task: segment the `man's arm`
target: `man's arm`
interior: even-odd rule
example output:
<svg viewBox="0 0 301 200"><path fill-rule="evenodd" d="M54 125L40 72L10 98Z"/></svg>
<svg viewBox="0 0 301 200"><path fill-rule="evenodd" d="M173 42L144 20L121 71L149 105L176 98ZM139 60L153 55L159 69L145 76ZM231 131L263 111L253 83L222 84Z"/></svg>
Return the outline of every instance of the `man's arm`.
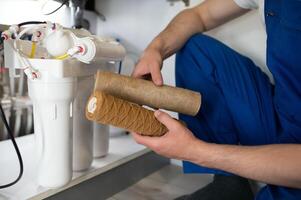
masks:
<svg viewBox="0 0 301 200"><path fill-rule="evenodd" d="M163 83L162 77L160 72L163 60L170 56L180 49L190 37L197 33L207 31L220 25L247 12L247 10L241 8L232 0L208 0L193 8L187 9L179 13L159 35L149 44L136 67L133 73L133 77L140 77L150 73L155 84L160 85Z"/></svg>
<svg viewBox="0 0 301 200"><path fill-rule="evenodd" d="M254 147L230 145L221 145L204 142L194 137L192 133L184 126L164 112L156 111L155 115L158 120L166 126L169 130L163 137L151 137L141 136L133 132L134 139L139 143L147 146L159 154L171 158L186 160L203 166L222 170L248 178L271 184L297 188L301 188L301 144L288 144L270 145L254 146Z"/></svg>
<svg viewBox="0 0 301 200"><path fill-rule="evenodd" d="M244 146L226 145L208 144L205 148L201 145L197 145L194 153L195 157L192 161L198 164L200 164L206 167L219 169L239 175L248 178L271 184L292 187L301 188L301 144L281 144L256 146L252 147ZM207 154L206 158L201 158L201 155Z"/></svg>
<svg viewBox="0 0 301 200"><path fill-rule="evenodd" d="M173 54L183 46L190 37L197 33L204 32L212 29L220 25L245 13L247 10L243 9L236 4L233 0L208 0L203 3L193 8L184 10L175 17L169 24L153 41L149 46L151 48L157 48L160 52L163 58L164 59L168 57Z"/></svg>

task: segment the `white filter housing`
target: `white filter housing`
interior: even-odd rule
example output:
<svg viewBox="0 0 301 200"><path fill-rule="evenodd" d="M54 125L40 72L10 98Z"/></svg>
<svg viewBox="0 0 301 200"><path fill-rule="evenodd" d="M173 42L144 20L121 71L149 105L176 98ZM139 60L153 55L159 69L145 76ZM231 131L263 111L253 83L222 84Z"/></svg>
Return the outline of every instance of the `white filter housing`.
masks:
<svg viewBox="0 0 301 200"><path fill-rule="evenodd" d="M45 76L43 79L37 80L29 80L29 95L33 102L35 127L36 146L38 169L38 182L40 186L51 188L61 187L70 181L72 177L72 122L72 104L76 91L76 78L73 77L69 78L57 79Z"/></svg>
<svg viewBox="0 0 301 200"><path fill-rule="evenodd" d="M74 103L74 112L73 135L73 171L81 171L86 170L90 167L93 160L93 123L85 118L85 109L87 101L93 90L94 80L93 76L88 76L84 77L78 77L78 86L79 90L77 91Z"/></svg>
<svg viewBox="0 0 301 200"><path fill-rule="evenodd" d="M107 155L109 150L109 135L110 137L109 130L109 126L96 123L94 123L94 127L93 149L93 155L96 159L97 158L103 157Z"/></svg>
<svg viewBox="0 0 301 200"><path fill-rule="evenodd" d="M109 60L102 60L88 64L81 62L75 58L71 58L63 60L51 59L45 48L38 46L36 56L43 57L43 59L33 58L26 58L26 63L39 74L35 80L28 78L29 95L33 102L35 130L36 144L37 151L36 158L38 167L37 182L41 186L49 188L56 188L67 184L72 179L72 170L84 170L90 167L93 157L93 123L85 119L85 109L86 101L93 88L93 76L99 69L107 69L107 64ZM16 76L15 69L21 69L25 67L18 57L15 50L14 51L11 39L5 42L5 66L9 68L10 76L14 78ZM25 55L29 55L31 50L31 42L18 40L17 45ZM108 144L108 139L105 138L105 144ZM118 58L122 55L118 53Z"/></svg>

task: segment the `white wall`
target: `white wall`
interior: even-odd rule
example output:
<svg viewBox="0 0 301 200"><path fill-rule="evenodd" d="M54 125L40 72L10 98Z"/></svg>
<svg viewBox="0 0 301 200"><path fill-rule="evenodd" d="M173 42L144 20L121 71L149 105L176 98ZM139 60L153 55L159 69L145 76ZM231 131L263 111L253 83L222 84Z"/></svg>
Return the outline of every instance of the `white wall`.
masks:
<svg viewBox="0 0 301 200"><path fill-rule="evenodd" d="M98 26L98 34L110 35L120 39L123 44L127 47L128 51L140 54L147 45L167 24L175 14L184 8L184 4L180 3L176 3L172 8L169 3L164 0L128 0L124 1L118 0L98 0L96 6L97 10L105 16L107 20L106 22L99 21ZM174 69L173 67L174 63L173 58L165 61L165 66L163 70L165 75L164 79L166 84L174 84Z"/></svg>

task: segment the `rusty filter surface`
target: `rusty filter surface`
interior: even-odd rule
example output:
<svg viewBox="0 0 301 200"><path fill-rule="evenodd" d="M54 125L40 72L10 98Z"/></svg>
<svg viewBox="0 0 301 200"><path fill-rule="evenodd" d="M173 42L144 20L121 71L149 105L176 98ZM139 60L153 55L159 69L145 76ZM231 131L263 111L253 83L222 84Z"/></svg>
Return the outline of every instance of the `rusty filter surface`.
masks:
<svg viewBox="0 0 301 200"><path fill-rule="evenodd" d="M139 133L143 135L150 136L161 136L165 134L168 130L165 126L156 119L154 115L154 111L144 108L137 104L129 102L124 100L105 93L98 91L94 91L88 101L86 109L86 115L87 119L103 124L112 125L117 127L126 129L130 131Z"/></svg>

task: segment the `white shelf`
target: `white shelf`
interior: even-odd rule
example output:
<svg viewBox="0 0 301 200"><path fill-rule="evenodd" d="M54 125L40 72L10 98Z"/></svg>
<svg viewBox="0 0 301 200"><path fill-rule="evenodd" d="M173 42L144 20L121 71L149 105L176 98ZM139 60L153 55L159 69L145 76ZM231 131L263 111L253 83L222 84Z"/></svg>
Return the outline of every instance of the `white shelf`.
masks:
<svg viewBox="0 0 301 200"><path fill-rule="evenodd" d="M99 175L125 163L149 152L150 150L136 143L131 137L126 135L111 137L110 140L110 146L109 153L106 157L98 159L94 159L92 166L89 170L82 172L74 172L72 180L69 184L64 187L57 189L49 189L38 186L35 180L36 178L36 165L34 159L34 136L32 135L17 138L17 142L24 160L24 174L21 180L15 185L6 189L0 190L0 200L5 200L42 199L63 191L75 185ZM1 154L0 159L0 164L1 168L0 175L0 184L2 185L11 181L18 175L19 169L18 161L12 145L10 141L0 142L0 150Z"/></svg>

